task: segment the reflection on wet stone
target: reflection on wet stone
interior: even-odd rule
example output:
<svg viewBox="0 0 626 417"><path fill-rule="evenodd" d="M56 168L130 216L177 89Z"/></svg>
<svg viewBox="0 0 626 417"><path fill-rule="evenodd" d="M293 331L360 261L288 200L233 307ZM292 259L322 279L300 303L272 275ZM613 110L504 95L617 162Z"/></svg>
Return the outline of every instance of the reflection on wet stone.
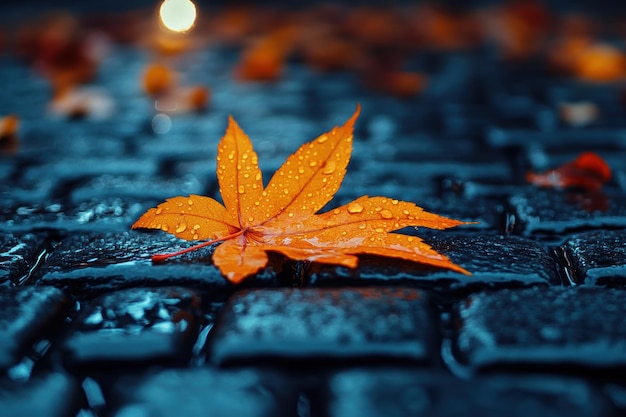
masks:
<svg viewBox="0 0 626 417"><path fill-rule="evenodd" d="M622 193L608 192L594 197L579 193L566 192L557 190L533 189L527 193L514 195L508 199L516 219L515 232L528 236L532 236L544 234L555 235L588 229L626 227L626 196Z"/></svg>
<svg viewBox="0 0 626 417"><path fill-rule="evenodd" d="M30 272L38 262L43 253L43 247L45 240L45 235L41 234L32 234L0 234L0 286L7 286L24 282L28 279Z"/></svg>
<svg viewBox="0 0 626 417"><path fill-rule="evenodd" d="M51 332L58 330L68 307L68 298L58 289L50 287L4 288L0 287L0 337L0 370L5 370L17 363L31 344Z"/></svg>
<svg viewBox="0 0 626 417"><path fill-rule="evenodd" d="M119 291L88 301L80 315L76 320L68 337L63 344L63 349L67 362L73 366L82 366L86 364L120 362L146 363L158 361L185 363L191 355L191 347L201 326L201 300L198 294L188 289L176 287L162 287L153 289L145 288L136 288Z"/></svg>
<svg viewBox="0 0 626 417"><path fill-rule="evenodd" d="M600 230L577 234L570 237L563 246L567 266L576 282L591 285L607 285L624 286L626 282L626 231L622 230Z"/></svg>
<svg viewBox="0 0 626 417"><path fill-rule="evenodd" d="M497 288L507 287L511 288L538 285L543 286L560 283L556 263L549 255L543 246L536 242L518 237L507 237L495 235L455 235L449 232L445 234L433 234L424 240L440 253L446 254L453 262L472 272L470 277L451 271L429 267L399 260L365 256L361 257L358 268L354 270L323 265L312 265L309 270L310 283L314 285L357 285L365 280L370 284L389 285L390 283L415 284L428 288L464 289L484 285Z"/></svg>
<svg viewBox="0 0 626 417"><path fill-rule="evenodd" d="M151 263L150 256L156 253L170 252L194 245L194 242L184 241L162 233L141 233L125 231L118 233L100 233L72 234L61 240L36 275L37 281L63 288L68 288L77 293L94 294L114 289L145 285L179 285L186 284L199 287L208 285L216 290L223 290L229 286L217 268L211 264L211 248L205 248L157 265ZM271 276L271 272L265 271L266 276Z"/></svg>

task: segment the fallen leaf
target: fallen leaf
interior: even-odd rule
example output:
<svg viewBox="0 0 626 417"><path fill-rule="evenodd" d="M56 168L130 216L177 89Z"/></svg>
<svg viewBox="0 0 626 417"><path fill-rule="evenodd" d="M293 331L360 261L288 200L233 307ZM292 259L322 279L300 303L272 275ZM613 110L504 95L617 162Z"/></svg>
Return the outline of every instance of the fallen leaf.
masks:
<svg viewBox="0 0 626 417"><path fill-rule="evenodd" d="M54 12L40 16L20 27L16 34L16 51L17 55L31 64L37 72L42 75L50 82L54 96L62 95L69 90L85 84L93 80L97 74L98 67L106 48L102 37L98 37L84 27L76 16L63 12Z"/></svg>
<svg viewBox="0 0 626 417"><path fill-rule="evenodd" d="M265 188L257 156L248 137L231 117L225 134L218 146L217 176L224 205L209 197L194 195L172 198L143 214L131 227L160 229L186 240L209 240L194 247L170 254L156 254L151 259L157 262L202 247L221 242L213 254L213 262L230 281L237 283L263 268L268 262L267 252L277 252L295 260L335 264L353 268L357 266L357 254L369 254L399 258L469 274L465 269L453 263L445 256L438 253L417 237L390 232L409 226L417 226L438 229L450 228L466 223L427 212L414 204L385 197L363 196L345 205L320 214L315 214L332 199L344 178L352 149L353 126L361 110L358 106L356 112L343 126L337 127L300 147L277 171Z"/></svg>
<svg viewBox="0 0 626 417"><path fill-rule="evenodd" d="M277 29L252 43L241 54L240 60L235 69L235 74L236 78L242 81L274 81L281 77L283 72L286 60L293 47L294 39L294 29L290 27Z"/></svg>
<svg viewBox="0 0 626 417"><path fill-rule="evenodd" d="M584 80L592 82L610 82L623 79L626 75L626 56L622 50L609 44L595 43L590 46L580 53L575 62L575 66L574 70L577 76Z"/></svg>
<svg viewBox="0 0 626 417"><path fill-rule="evenodd" d="M589 191L598 191L611 177L611 169L601 156L591 152L584 152L573 161L567 163L557 168L541 173L528 172L526 176L527 181L538 186L545 187L567 188L572 187L582 188Z"/></svg>
<svg viewBox="0 0 626 417"><path fill-rule="evenodd" d="M10 114L0 118L0 152L6 154L12 154L17 151L18 143L18 133L20 121L18 117L14 114Z"/></svg>
<svg viewBox="0 0 626 417"><path fill-rule="evenodd" d="M143 75L143 87L145 92L149 95L153 97L161 95L174 87L176 83L176 74L171 69L164 65L160 64L151 64L146 69Z"/></svg>

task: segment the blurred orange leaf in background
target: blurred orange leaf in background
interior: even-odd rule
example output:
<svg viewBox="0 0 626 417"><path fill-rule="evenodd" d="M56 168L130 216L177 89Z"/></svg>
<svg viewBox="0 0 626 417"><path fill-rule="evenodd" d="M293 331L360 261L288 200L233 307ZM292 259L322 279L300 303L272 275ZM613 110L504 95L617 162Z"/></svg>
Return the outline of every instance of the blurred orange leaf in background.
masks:
<svg viewBox="0 0 626 417"><path fill-rule="evenodd" d="M582 188L588 191L598 191L607 182L612 178L611 169L603 158L592 152L584 152L571 162L568 162L557 168L540 173L527 172L527 181L538 186L545 187L568 188L573 187Z"/></svg>

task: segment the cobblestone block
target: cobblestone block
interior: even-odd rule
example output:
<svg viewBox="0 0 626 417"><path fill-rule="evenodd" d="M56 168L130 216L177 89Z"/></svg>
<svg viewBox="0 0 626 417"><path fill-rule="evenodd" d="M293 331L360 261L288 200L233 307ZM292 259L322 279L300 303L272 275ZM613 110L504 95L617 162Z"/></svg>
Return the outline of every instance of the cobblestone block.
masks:
<svg viewBox="0 0 626 417"><path fill-rule="evenodd" d="M498 417L503 415L521 417L532 415L547 417L572 416L617 416L609 402L597 389L581 380L571 379L507 376L485 377L470 381L456 379L447 375L427 373L408 369L362 369L340 372L332 377L329 384L329 402L327 416L332 417L341 417L358 415L363 417L378 416L398 417L407 415L440 417L447 416L469 416Z"/></svg>
<svg viewBox="0 0 626 417"><path fill-rule="evenodd" d="M235 371L218 371L206 368L192 368L190 369L170 369L147 375L143 378L127 377L120 380L116 385L118 389L118 400L121 404L112 415L116 417L144 416L165 417L176 415L192 417L203 417L209 415L217 417L246 416L255 417L270 417L295 415L296 401L290 387L273 374L266 374L250 369Z"/></svg>
<svg viewBox="0 0 626 417"><path fill-rule="evenodd" d="M50 287L27 287L25 288L0 288L0 339L0 370L6 370L18 362L28 347L45 333L52 332L55 328L54 323L62 319L63 311L67 306L67 298L60 290Z"/></svg>
<svg viewBox="0 0 626 417"><path fill-rule="evenodd" d="M83 294L92 294L136 286L177 285L206 288L219 293L234 291L235 286L227 281L211 262L212 249L206 248L180 256L159 264L153 264L150 260L150 256L157 253L168 253L192 246L198 242L184 241L163 233L151 232L128 231L116 233L76 233L63 239L51 253L34 278L37 282L67 289L74 293ZM276 285L282 264L272 264L254 277L247 280L244 285Z"/></svg>
<svg viewBox="0 0 626 417"><path fill-rule="evenodd" d="M399 260L393 260L376 257L361 257L359 266L355 270L325 265L310 265L307 276L312 285L362 285L364 280L367 284L407 284L455 290L485 286L492 287L515 287L537 285L544 286L561 283L556 262L539 243L524 238L493 235L447 235L441 234L424 239L436 250L448 256L452 261L470 271L473 275L467 276L457 272Z"/></svg>
<svg viewBox="0 0 626 417"><path fill-rule="evenodd" d="M201 326L201 300L199 295L193 291L178 287L161 287L159 288L134 288L103 295L87 302L79 317L75 320L69 335L64 341L62 348L66 361L70 366L79 367L84 370L86 365L94 364L131 363L167 363L185 365L191 356L191 348Z"/></svg>
<svg viewBox="0 0 626 417"><path fill-rule="evenodd" d="M626 365L626 358L623 347L626 342L626 325L623 319L625 312L623 300L626 292L616 289L580 288L538 288L519 290L506 290L493 293L483 293L472 295L456 307L458 324L454 347L460 361L474 368L492 367L498 365L505 365L528 368L534 366L546 370L556 370L560 367L569 371L576 368L612 368Z"/></svg>
<svg viewBox="0 0 626 417"><path fill-rule="evenodd" d="M411 288L344 288L340 289L310 289L250 290L235 294L223 309L221 317L212 333L209 355L214 362L221 363L239 360L256 361L262 358L270 358L274 360L372 360L394 360L425 361L430 359L433 340L434 318L431 314L427 294Z"/></svg>
<svg viewBox="0 0 626 417"><path fill-rule="evenodd" d="M42 247L45 237L40 234L20 234L16 235L10 234L0 234L0 286L5 286L23 283L29 276L32 269L38 262L42 253Z"/></svg>
<svg viewBox="0 0 626 417"><path fill-rule="evenodd" d="M609 231L605 230L600 230L572 235L565 243L563 248L568 268L574 281L580 283L602 285L626 285L626 231L622 230Z"/></svg>
<svg viewBox="0 0 626 417"><path fill-rule="evenodd" d="M71 232L78 231L119 231L128 230L133 223L149 208L157 204L157 201L126 197L124 199L112 197L105 197L81 201L74 204L61 201L57 202L49 200L45 203L16 203L0 209L0 223L6 231L29 231L39 229L52 229Z"/></svg>
<svg viewBox="0 0 626 417"><path fill-rule="evenodd" d="M24 383L10 383L6 381L0 381L0 416L38 416L61 417L72 417L76 416L81 405L81 394L80 387L71 376L60 373L53 373L35 378Z"/></svg>
<svg viewBox="0 0 626 417"><path fill-rule="evenodd" d="M550 235L555 235L588 229L626 227L626 194L619 192L601 192L590 194L553 190L546 190L534 188L526 193L513 196L508 200L516 220L515 229L525 236Z"/></svg>

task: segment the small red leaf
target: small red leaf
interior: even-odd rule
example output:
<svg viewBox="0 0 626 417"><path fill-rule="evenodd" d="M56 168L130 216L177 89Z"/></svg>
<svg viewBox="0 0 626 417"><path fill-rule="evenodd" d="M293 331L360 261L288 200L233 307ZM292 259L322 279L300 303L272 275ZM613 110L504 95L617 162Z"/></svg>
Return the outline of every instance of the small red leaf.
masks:
<svg viewBox="0 0 626 417"><path fill-rule="evenodd" d="M565 164L558 168L539 173L528 172L526 176L527 181L538 186L545 187L565 188L576 187L582 188L589 191L598 191L611 177L611 169L603 158L596 154L591 152L585 152L574 160Z"/></svg>

